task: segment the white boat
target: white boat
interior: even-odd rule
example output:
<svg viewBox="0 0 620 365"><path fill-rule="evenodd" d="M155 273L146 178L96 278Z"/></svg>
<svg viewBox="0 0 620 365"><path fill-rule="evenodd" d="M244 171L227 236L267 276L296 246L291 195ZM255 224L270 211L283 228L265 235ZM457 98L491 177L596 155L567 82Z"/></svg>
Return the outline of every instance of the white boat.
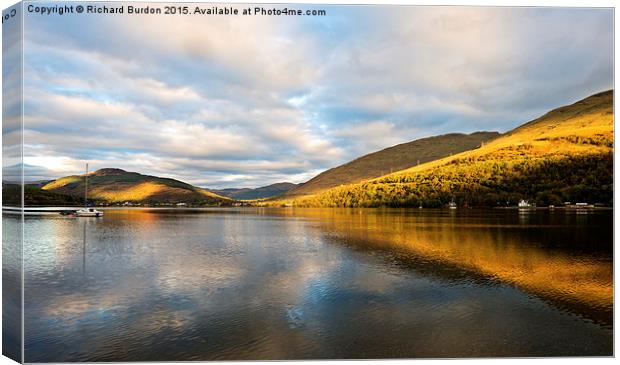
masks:
<svg viewBox="0 0 620 365"><path fill-rule="evenodd" d="M449 209L457 209L457 205L454 201L453 199L452 201L448 203Z"/></svg>
<svg viewBox="0 0 620 365"><path fill-rule="evenodd" d="M76 216L81 217L99 217L103 215L103 212L95 209L93 208L84 208L77 210L75 213Z"/></svg>
<svg viewBox="0 0 620 365"><path fill-rule="evenodd" d="M88 205L87 195L88 193L88 162L86 165L85 184L85 188L84 203L85 207L76 211L75 215L79 217L98 217L103 216L103 212L95 209L96 208L89 208Z"/></svg>
<svg viewBox="0 0 620 365"><path fill-rule="evenodd" d="M531 207L531 203L530 205L527 200L522 200L518 203L518 207L521 208L529 208Z"/></svg>

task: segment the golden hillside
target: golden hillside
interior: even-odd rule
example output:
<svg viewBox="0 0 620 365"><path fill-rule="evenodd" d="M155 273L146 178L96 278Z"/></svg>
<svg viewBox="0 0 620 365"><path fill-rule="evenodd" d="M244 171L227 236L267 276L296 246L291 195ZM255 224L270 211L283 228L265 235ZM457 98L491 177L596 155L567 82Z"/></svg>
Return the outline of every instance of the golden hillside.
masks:
<svg viewBox="0 0 620 365"><path fill-rule="evenodd" d="M439 207L454 199L459 205L484 206L511 205L524 198L541 205L558 204L564 201L584 201L595 203L611 204L613 196L613 91L607 91L589 97L576 103L556 109L503 135L479 148L423 164L362 183L333 188L314 195L285 202L300 206L418 206Z"/></svg>
<svg viewBox="0 0 620 365"><path fill-rule="evenodd" d="M421 164L475 148L488 141L498 137L499 132L477 132L469 134L462 134L456 133L424 138L390 147L361 157L345 164L328 170L316 176L307 182L287 192L287 196L307 195L330 188L345 184L357 183L368 179L377 178L393 171L398 171L420 163Z"/></svg>
<svg viewBox="0 0 620 365"><path fill-rule="evenodd" d="M149 204L158 203L172 204L177 203L187 203L195 205L207 205L230 202L228 198L222 197L207 190L173 179L150 176L118 169L107 168L88 174L88 195L89 199L113 203L129 201ZM61 178L47 184L41 189L57 193L79 197L83 197L85 189L85 175L74 175Z"/></svg>

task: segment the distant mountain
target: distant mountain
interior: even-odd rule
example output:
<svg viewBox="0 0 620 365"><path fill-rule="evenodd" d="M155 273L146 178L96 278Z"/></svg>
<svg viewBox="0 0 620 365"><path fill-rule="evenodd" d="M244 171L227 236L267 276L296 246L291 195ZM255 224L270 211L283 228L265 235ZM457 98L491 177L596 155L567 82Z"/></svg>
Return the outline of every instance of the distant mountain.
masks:
<svg viewBox="0 0 620 365"><path fill-rule="evenodd" d="M287 182L283 182L257 188L249 188L233 189L235 188L217 190L209 189L212 192L216 194L238 200L249 200L269 198L278 196L283 194L298 186L299 185Z"/></svg>
<svg viewBox="0 0 620 365"><path fill-rule="evenodd" d="M455 133L420 139L391 147L363 156L343 165L328 170L318 175L307 182L289 191L286 195L291 197L295 196L313 194L317 192L341 185L359 182L374 178L448 156L479 147L483 143L498 137L499 132L477 132L470 134L461 134Z"/></svg>
<svg viewBox="0 0 620 365"><path fill-rule="evenodd" d="M514 205L522 198L539 205L560 204L566 201L596 203L611 205L613 201L613 161L614 139L613 94L612 90L594 95L570 105L556 109L497 138L481 147L440 159L361 183L347 185L330 189L309 197L303 197L289 203L301 206L413 206L437 207L444 206L453 199L458 205L481 206Z"/></svg>
<svg viewBox="0 0 620 365"><path fill-rule="evenodd" d="M104 168L88 174L88 197L93 200L111 203L127 202L153 204L165 204L186 203L194 205L216 205L230 203L230 199L223 197L204 189L173 179L145 175L113 168ZM85 175L72 175L55 180L43 186L41 190L77 197L83 197L85 189Z"/></svg>

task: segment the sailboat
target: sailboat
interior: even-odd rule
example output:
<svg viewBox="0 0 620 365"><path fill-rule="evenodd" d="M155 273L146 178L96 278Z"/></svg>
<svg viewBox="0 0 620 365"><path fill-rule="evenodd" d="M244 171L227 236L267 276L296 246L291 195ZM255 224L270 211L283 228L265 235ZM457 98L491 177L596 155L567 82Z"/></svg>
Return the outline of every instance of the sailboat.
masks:
<svg viewBox="0 0 620 365"><path fill-rule="evenodd" d="M452 201L448 203L449 209L457 209L457 205L454 200L453 198Z"/></svg>
<svg viewBox="0 0 620 365"><path fill-rule="evenodd" d="M75 212L75 215L79 217L98 217L103 216L103 212L95 209L96 208L89 208L88 205L88 199L87 201L88 193L88 163L86 164L85 183L84 208L80 209Z"/></svg>

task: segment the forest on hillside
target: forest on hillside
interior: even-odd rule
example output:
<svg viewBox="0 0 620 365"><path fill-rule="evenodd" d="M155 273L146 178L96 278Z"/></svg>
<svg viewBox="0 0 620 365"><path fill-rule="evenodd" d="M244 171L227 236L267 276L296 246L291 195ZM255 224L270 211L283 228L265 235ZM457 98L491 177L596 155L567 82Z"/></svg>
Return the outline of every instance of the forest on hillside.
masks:
<svg viewBox="0 0 620 365"><path fill-rule="evenodd" d="M460 206L511 206L523 199L540 206L557 205L566 202L583 202L613 205L613 153L537 158L525 156L507 161L495 159L474 158L456 159L445 165L415 174L394 174L375 180L359 184L343 186L326 191L320 194L295 201L295 206L362 207L441 207L453 200Z"/></svg>

